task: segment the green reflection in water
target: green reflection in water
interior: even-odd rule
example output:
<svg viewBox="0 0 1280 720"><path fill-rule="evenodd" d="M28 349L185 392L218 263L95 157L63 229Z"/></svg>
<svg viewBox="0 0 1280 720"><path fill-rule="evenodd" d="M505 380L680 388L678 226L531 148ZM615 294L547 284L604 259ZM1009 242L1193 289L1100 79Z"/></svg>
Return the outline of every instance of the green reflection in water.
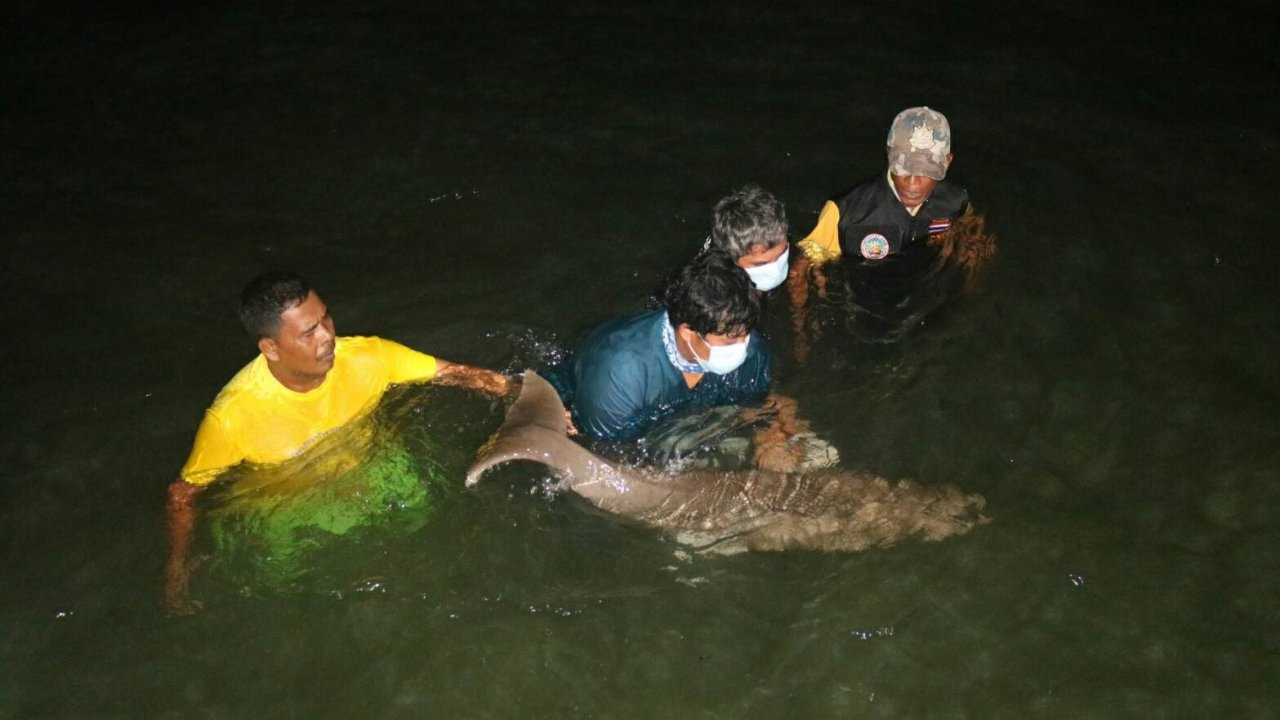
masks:
<svg viewBox="0 0 1280 720"><path fill-rule="evenodd" d="M243 594L322 591L330 584L346 585L339 577L361 572L334 566L352 555L339 549L359 545L371 546L418 531L457 489L449 484L444 467L434 459L440 454L427 429L412 423L414 402L402 401L395 407L383 407L321 438L300 456L278 465L239 467L220 480L208 499L204 542L211 559L210 577L238 586Z"/></svg>

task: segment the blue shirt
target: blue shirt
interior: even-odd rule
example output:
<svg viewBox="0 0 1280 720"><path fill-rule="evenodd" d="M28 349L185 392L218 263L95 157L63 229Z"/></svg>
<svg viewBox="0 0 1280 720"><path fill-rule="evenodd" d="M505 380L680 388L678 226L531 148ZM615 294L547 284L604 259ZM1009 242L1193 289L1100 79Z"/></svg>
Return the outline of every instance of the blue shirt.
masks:
<svg viewBox="0 0 1280 720"><path fill-rule="evenodd" d="M589 331L578 343L570 360L547 371L548 378L560 393L580 432L591 438L608 440L632 438L642 433L656 421L686 409L699 409L721 405L759 403L768 392L772 378L772 364L764 342L756 332L750 335L746 360L738 369L723 376L707 372L693 389L689 388L682 373L674 366L664 350L662 334L666 319L666 310L656 310L607 322Z"/></svg>

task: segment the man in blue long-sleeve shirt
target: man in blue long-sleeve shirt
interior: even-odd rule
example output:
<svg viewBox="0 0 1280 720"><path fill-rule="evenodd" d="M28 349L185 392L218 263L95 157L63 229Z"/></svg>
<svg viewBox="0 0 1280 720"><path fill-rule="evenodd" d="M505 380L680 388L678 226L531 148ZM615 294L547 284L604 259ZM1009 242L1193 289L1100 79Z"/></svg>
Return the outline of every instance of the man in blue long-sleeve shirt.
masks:
<svg viewBox="0 0 1280 720"><path fill-rule="evenodd" d="M761 305L747 274L725 253L707 250L681 269L663 291L664 308L610 321L591 330L579 341L561 389L579 431L597 440L635 437L660 419L691 406L708 407L729 404L759 404L767 396L772 380L772 364L768 350L756 329Z"/></svg>
<svg viewBox="0 0 1280 720"><path fill-rule="evenodd" d="M661 421L678 413L728 405L760 406L769 394L772 378L772 363L767 347L755 329L760 317L760 300L747 273L722 251L711 248L677 271L662 293L663 309L613 320L591 330L579 342L571 359L550 374L579 431L590 438L608 440L635 438ZM756 432L756 461L781 469L793 469L814 459L805 457L816 441L805 422L796 419L794 402L774 397L760 417L772 420L768 428ZM832 447L821 442L829 465L839 458ZM810 441L787 445L797 435ZM767 436L772 441L766 445L759 441Z"/></svg>

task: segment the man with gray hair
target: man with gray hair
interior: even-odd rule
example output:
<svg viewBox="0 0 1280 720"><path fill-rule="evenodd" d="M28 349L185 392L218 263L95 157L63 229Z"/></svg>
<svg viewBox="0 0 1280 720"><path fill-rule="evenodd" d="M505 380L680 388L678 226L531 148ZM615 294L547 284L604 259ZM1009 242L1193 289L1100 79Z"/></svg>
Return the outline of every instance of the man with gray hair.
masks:
<svg viewBox="0 0 1280 720"><path fill-rule="evenodd" d="M771 193L755 185L748 185L721 199L714 208L712 230L708 244L722 250L746 271L756 289L764 293L777 287L787 278L789 257L788 230L785 208Z"/></svg>

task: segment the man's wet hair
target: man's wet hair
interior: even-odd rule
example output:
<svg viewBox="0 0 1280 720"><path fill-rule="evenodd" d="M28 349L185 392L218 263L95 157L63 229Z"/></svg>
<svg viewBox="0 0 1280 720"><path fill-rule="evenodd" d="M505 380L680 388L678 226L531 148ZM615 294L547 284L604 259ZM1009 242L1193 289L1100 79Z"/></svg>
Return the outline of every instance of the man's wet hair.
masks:
<svg viewBox="0 0 1280 720"><path fill-rule="evenodd" d="M306 301L311 289L307 280L297 273L286 271L269 271L253 279L242 291L239 309L239 317L247 333L255 341L265 337L275 337L282 324L282 314L289 309Z"/></svg>
<svg viewBox="0 0 1280 720"><path fill-rule="evenodd" d="M684 323L701 335L714 334L732 336L746 335L757 325L760 315L760 299L748 275L727 253L714 247L703 251L673 274L662 288L661 299L673 327Z"/></svg>
<svg viewBox="0 0 1280 720"><path fill-rule="evenodd" d="M735 260L749 253L758 246L767 250L786 240L788 229L785 208L772 194L755 185L748 185L721 199L714 207L711 238L713 246L725 251Z"/></svg>

